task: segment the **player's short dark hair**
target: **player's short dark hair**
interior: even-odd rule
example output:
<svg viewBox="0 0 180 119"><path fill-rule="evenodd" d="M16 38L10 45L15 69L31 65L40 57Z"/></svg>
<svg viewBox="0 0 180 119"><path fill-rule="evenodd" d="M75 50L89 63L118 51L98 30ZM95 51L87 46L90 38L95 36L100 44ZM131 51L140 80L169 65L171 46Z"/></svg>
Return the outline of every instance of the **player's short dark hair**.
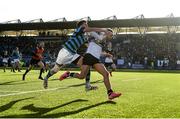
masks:
<svg viewBox="0 0 180 119"><path fill-rule="evenodd" d="M113 30L110 28L107 29L107 30L113 33Z"/></svg>
<svg viewBox="0 0 180 119"><path fill-rule="evenodd" d="M86 20L82 20L77 23L77 27L79 27L83 24L87 22Z"/></svg>

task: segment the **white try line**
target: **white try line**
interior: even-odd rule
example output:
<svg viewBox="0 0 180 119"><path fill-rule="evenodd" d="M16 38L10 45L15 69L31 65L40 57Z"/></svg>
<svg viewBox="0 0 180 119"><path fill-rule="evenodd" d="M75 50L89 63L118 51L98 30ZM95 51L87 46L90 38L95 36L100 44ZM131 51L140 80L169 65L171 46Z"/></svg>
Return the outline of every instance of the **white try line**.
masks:
<svg viewBox="0 0 180 119"><path fill-rule="evenodd" d="M2 95L0 95L0 97L14 96L23 94L34 93L39 92L52 91L63 88L61 86L60 88L56 88L48 89L41 90L27 91L21 92L8 94Z"/></svg>

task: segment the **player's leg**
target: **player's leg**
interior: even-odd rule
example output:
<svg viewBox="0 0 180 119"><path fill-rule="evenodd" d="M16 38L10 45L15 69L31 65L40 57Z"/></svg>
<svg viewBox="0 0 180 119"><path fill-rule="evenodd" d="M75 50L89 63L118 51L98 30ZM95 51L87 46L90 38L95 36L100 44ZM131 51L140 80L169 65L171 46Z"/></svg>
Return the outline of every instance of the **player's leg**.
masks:
<svg viewBox="0 0 180 119"><path fill-rule="evenodd" d="M99 88L96 86L91 85L90 82L90 77L91 73L90 68L86 76L85 81L85 89L86 91L95 90Z"/></svg>
<svg viewBox="0 0 180 119"><path fill-rule="evenodd" d="M45 67L45 66L43 62L41 61L40 61L37 63L40 68L40 73L38 78L42 80L43 80L42 75L43 71L44 73Z"/></svg>
<svg viewBox="0 0 180 119"><path fill-rule="evenodd" d="M76 65L80 67L82 66L83 58L83 57L78 54L74 54L72 58L71 59L71 63ZM59 80L63 80L68 77L70 76L70 73L71 72L67 71L66 72L62 74L59 78ZM72 73L71 75L72 75L76 74L73 72ZM72 76L70 77L74 77Z"/></svg>
<svg viewBox="0 0 180 119"><path fill-rule="evenodd" d="M20 64L20 61L18 61L18 72L21 72L20 66L21 68Z"/></svg>
<svg viewBox="0 0 180 119"><path fill-rule="evenodd" d="M81 68L81 72L79 73L70 73L70 77L71 76L75 78L84 79L87 75L89 71L90 67L91 66L86 65L82 65Z"/></svg>
<svg viewBox="0 0 180 119"><path fill-rule="evenodd" d="M31 70L33 65L31 64L30 63L24 74L23 75L22 81L23 80L25 80L25 77L27 73Z"/></svg>
<svg viewBox="0 0 180 119"><path fill-rule="evenodd" d="M11 62L11 72L14 72L15 74L15 64L13 59Z"/></svg>
<svg viewBox="0 0 180 119"><path fill-rule="evenodd" d="M113 73L116 69L116 66L113 62L111 65L110 75L112 76L112 71Z"/></svg>
<svg viewBox="0 0 180 119"><path fill-rule="evenodd" d="M18 72L21 72L20 67L20 63L19 59L16 59L15 63L16 65L16 69L17 67Z"/></svg>
<svg viewBox="0 0 180 119"><path fill-rule="evenodd" d="M48 86L48 78L58 72L62 66L68 64L72 63L73 60L80 56L77 54L73 54L66 49L64 48L63 48L59 51L58 56L59 57L57 57L55 66L49 71L47 75L44 79L44 86L43 84L44 88L47 88Z"/></svg>
<svg viewBox="0 0 180 119"><path fill-rule="evenodd" d="M93 66L97 72L101 74L103 76L105 87L106 85L107 90L110 90L111 88L111 86L109 80L109 74L107 70L104 66L104 65L100 63L95 63L97 64L93 64L95 65Z"/></svg>
<svg viewBox="0 0 180 119"><path fill-rule="evenodd" d="M63 47L59 52L56 60L56 64L54 66L51 70L50 69L48 73L45 77L44 80L45 82L43 83L47 83L48 78L49 78L60 70L61 67L68 62L68 60L72 59L74 57L70 55L72 54L70 53L65 49ZM44 87L45 88L48 88L46 87L45 86L44 84Z"/></svg>
<svg viewBox="0 0 180 119"><path fill-rule="evenodd" d="M47 75L45 76L43 84L43 86L46 90L48 87L48 79L52 76L58 72L63 65L60 65L56 63L52 69L50 70L49 71Z"/></svg>
<svg viewBox="0 0 180 119"><path fill-rule="evenodd" d="M50 70L49 71L45 78L43 79L48 80L49 76L50 77L59 71L62 65L60 65L56 63L52 69Z"/></svg>
<svg viewBox="0 0 180 119"><path fill-rule="evenodd" d="M85 90L87 91L91 90L95 90L99 87L95 86L92 86L90 83L90 77L91 73L90 68L86 76L85 81ZM78 61L76 63L76 60L74 61L75 63L73 63L80 67L82 66L83 61L83 57L81 56L77 58Z"/></svg>
<svg viewBox="0 0 180 119"><path fill-rule="evenodd" d="M6 69L8 65L8 59L7 58L3 58L3 71L6 72Z"/></svg>
<svg viewBox="0 0 180 119"><path fill-rule="evenodd" d="M6 69L8 64L7 63L3 63L3 69L5 73L6 71Z"/></svg>
<svg viewBox="0 0 180 119"><path fill-rule="evenodd" d="M109 99L113 99L120 96L122 94L120 93L114 93L111 87L111 85L109 79L109 74L107 70L103 64L99 63L95 64L94 65L95 70L103 76L105 86L107 90L108 97Z"/></svg>
<svg viewBox="0 0 180 119"><path fill-rule="evenodd" d="M90 84L90 75L91 73L90 68L86 76L85 81L85 86L86 90L90 89L91 85Z"/></svg>
<svg viewBox="0 0 180 119"><path fill-rule="evenodd" d="M59 80L61 80L61 81L65 79L70 76L71 77L80 79L84 79L88 73L88 72L90 68L90 66L86 65L82 65L81 68L81 72L80 73L70 72L65 72L65 73L61 75Z"/></svg>
<svg viewBox="0 0 180 119"><path fill-rule="evenodd" d="M49 66L50 62L45 62L44 65L45 63L45 67L46 73L50 68L50 64Z"/></svg>
<svg viewBox="0 0 180 119"><path fill-rule="evenodd" d="M105 63L104 65L108 71L110 75L111 77L112 75L112 73L110 69L110 64L109 63Z"/></svg>

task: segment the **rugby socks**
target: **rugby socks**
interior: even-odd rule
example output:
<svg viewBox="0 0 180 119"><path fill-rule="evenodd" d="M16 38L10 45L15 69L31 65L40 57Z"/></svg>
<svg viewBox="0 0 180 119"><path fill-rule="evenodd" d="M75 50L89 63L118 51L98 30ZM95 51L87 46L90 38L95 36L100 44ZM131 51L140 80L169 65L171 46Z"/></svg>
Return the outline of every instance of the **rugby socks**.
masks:
<svg viewBox="0 0 180 119"><path fill-rule="evenodd" d="M24 72L22 80L25 80L25 77L27 73L31 70L31 68L29 69L30 68L26 69L25 74ZM14 71L14 68L13 69Z"/></svg>
<svg viewBox="0 0 180 119"><path fill-rule="evenodd" d="M4 72L6 72L6 68L4 66Z"/></svg>
<svg viewBox="0 0 180 119"><path fill-rule="evenodd" d="M31 70L29 69L28 68L24 74L25 75Z"/></svg>
<svg viewBox="0 0 180 119"><path fill-rule="evenodd" d="M110 88L107 92L108 95L112 95L110 94L114 91L111 89Z"/></svg>
<svg viewBox="0 0 180 119"><path fill-rule="evenodd" d="M44 70L45 69L41 68L39 77L42 77L42 74Z"/></svg>
<svg viewBox="0 0 180 119"><path fill-rule="evenodd" d="M44 80L48 80L48 78L55 74L55 72L50 70L49 71L48 73L44 79Z"/></svg>
<svg viewBox="0 0 180 119"><path fill-rule="evenodd" d="M73 72L69 74L70 77L74 77L75 73L74 74Z"/></svg>
<svg viewBox="0 0 180 119"><path fill-rule="evenodd" d="M87 75L86 78L86 87L90 87L90 70L89 70Z"/></svg>

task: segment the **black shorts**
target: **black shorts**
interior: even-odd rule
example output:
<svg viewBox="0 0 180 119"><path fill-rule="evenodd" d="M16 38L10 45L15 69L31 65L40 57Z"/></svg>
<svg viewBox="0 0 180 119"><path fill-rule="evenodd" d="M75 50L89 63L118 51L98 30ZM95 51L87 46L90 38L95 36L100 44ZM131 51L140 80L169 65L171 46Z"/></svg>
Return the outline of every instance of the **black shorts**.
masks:
<svg viewBox="0 0 180 119"><path fill-rule="evenodd" d="M72 63L72 64L77 65L78 62L81 57L82 56L77 57Z"/></svg>
<svg viewBox="0 0 180 119"><path fill-rule="evenodd" d="M9 64L6 62L1 63L4 65L2 66L7 66Z"/></svg>
<svg viewBox="0 0 180 119"><path fill-rule="evenodd" d="M83 60L83 65L87 65L92 66L95 64L100 63L99 59L98 59L92 55L88 53L84 55Z"/></svg>
<svg viewBox="0 0 180 119"><path fill-rule="evenodd" d="M105 67L111 67L113 63L105 63L105 65L104 63Z"/></svg>
<svg viewBox="0 0 180 119"><path fill-rule="evenodd" d="M37 60L32 58L30 61L30 65L34 65L39 64L37 63L41 61L42 60Z"/></svg>

